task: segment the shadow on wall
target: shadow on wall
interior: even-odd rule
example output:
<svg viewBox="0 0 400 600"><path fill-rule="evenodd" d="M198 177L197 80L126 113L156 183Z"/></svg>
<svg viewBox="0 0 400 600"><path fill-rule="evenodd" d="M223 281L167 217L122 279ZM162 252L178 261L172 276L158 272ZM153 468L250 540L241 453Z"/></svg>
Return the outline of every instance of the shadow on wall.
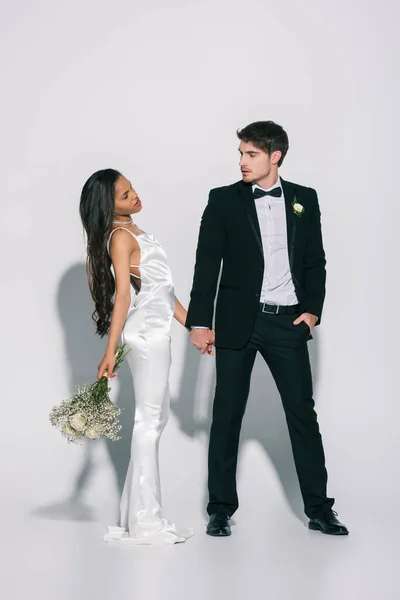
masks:
<svg viewBox="0 0 400 600"><path fill-rule="evenodd" d="M292 512L304 521L303 505L293 460L287 427L279 395L268 369L262 359L258 356L253 372L250 395L241 433L241 447L249 440L257 440L271 461L275 469ZM70 390L71 396L77 385L93 381L97 371L97 366L105 350L106 341L96 336L90 317L93 307L88 288L84 263L78 263L71 267L61 279L57 297L58 309L64 332L66 356L70 375ZM183 373L177 396L171 399L171 407L178 421L181 430L189 437L196 437L203 431L208 437L211 421L215 373L208 379L206 393L202 400L203 406L199 417L199 408L196 404L195 386L203 387L202 377L204 373L202 361L213 360L206 356L202 357L188 342L185 351ZM121 494L129 461L134 405L132 380L128 365L123 362L118 376L119 386L114 399L123 411L121 417L121 440L115 443L105 442L116 477L118 488ZM95 519L94 509L85 503L84 494L89 481L95 470L92 442L85 444L82 464L72 484L71 491L65 500L34 510L34 514L43 518L87 521ZM318 331L309 345L314 382L318 382ZM206 480L204 486L204 507L207 499Z"/></svg>
<svg viewBox="0 0 400 600"><path fill-rule="evenodd" d="M70 396L74 393L77 385L93 382L96 377L98 364L102 358L106 345L106 337L102 340L95 332L94 325L91 320L93 305L88 288L85 263L77 263L66 272L60 282L57 295L57 306L64 333L66 360L69 372L69 386ZM71 492L65 500L34 510L35 515L51 519L82 520L95 520L94 510L84 502L85 490L95 469L94 458L94 443L104 443L104 441L84 443L84 459L72 485ZM129 461L130 445L132 429L134 404L132 379L128 365L124 362L121 366L118 377L118 391L113 398L122 410L121 419L122 429L120 433L122 439L117 442L106 441L107 448L116 476L118 487L121 493Z"/></svg>

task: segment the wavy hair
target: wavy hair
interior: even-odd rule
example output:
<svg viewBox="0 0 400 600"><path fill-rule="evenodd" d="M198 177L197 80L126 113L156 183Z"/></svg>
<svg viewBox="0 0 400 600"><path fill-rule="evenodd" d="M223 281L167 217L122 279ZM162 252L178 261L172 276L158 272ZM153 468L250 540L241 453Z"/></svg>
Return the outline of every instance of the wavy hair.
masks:
<svg viewBox="0 0 400 600"><path fill-rule="evenodd" d="M111 268L111 261L107 249L107 245L112 226L114 211L115 183L122 174L113 169L105 169L96 172L89 178L83 187L80 200L80 215L87 238L87 273L90 292L96 307L91 317L96 325L96 333L103 337L109 332L113 302L113 296L115 292L115 283Z"/></svg>

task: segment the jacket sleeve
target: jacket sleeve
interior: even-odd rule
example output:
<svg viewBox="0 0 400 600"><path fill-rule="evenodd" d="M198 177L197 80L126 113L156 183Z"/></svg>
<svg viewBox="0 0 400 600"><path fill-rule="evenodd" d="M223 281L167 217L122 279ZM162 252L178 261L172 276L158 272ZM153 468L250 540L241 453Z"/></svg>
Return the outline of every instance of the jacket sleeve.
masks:
<svg viewBox="0 0 400 600"><path fill-rule="evenodd" d="M318 198L315 190L312 190L315 199L306 249L304 267L304 284L305 300L304 304L305 312L308 312L318 317L318 324L320 324L325 296L326 275L326 271L325 267L326 263L325 254L323 246L321 224L321 215L319 207Z"/></svg>
<svg viewBox="0 0 400 600"><path fill-rule="evenodd" d="M215 191L211 190L209 200L202 217L200 226L191 296L186 323L186 327L201 326L212 328L215 298L225 239L225 225Z"/></svg>

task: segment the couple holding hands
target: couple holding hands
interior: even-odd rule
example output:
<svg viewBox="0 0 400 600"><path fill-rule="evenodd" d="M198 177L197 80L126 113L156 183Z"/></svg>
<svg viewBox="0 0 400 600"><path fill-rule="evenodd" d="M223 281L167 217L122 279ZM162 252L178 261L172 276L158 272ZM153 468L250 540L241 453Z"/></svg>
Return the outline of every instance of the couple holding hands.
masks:
<svg viewBox="0 0 400 600"><path fill-rule="evenodd" d="M206 532L212 536L228 536L231 532L229 520L238 507L236 471L240 430L249 391L252 368L258 351L268 365L282 399L309 528L333 535L347 535L348 531L332 509L335 500L327 496L327 476L323 446L314 405L311 372L307 345L314 327L320 323L325 294L326 264L322 240L319 204L315 190L280 179L278 171L288 150L288 136L281 126L271 121L254 122L238 131L241 177L237 183L211 190L201 221L190 304L187 312L175 296L172 278L165 253L153 235L142 232L131 217L142 210L141 200L129 181L114 169L99 170L88 179L81 193L80 213L87 236L88 280L95 307L94 317L98 335L108 337L107 351L99 366L98 378L106 371L113 377L115 349L120 339L131 349L127 359L132 373L135 397L135 412L130 461L121 500L120 526L110 527L104 540L130 544L166 544L184 542L193 532L168 520L162 514L158 456L159 439L169 417L170 328L173 316L190 331L190 342L203 354L216 352L216 384L208 458L209 520ZM215 333L213 328L214 304L216 295Z"/></svg>

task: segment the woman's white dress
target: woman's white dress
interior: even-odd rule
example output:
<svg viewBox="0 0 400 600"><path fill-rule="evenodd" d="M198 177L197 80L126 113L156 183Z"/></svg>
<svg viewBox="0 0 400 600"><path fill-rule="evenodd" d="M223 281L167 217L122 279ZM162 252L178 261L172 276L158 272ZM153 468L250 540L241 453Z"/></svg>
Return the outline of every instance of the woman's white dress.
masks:
<svg viewBox="0 0 400 600"><path fill-rule="evenodd" d="M111 233L108 245L115 230L124 229L136 239L140 248L140 291L136 293L131 286L131 302L122 334L122 340L130 350L126 358L132 373L135 398L135 410L130 461L120 504L121 516L120 527L110 527L104 539L108 542L117 540L125 544L151 544L156 545L171 544L184 541L193 534L191 530L178 526L163 517L162 510L158 454L160 436L168 420L170 407L169 378L171 359L171 346L170 329L174 311L174 287L165 252L153 236L145 233L136 235L126 228L116 228Z"/></svg>

